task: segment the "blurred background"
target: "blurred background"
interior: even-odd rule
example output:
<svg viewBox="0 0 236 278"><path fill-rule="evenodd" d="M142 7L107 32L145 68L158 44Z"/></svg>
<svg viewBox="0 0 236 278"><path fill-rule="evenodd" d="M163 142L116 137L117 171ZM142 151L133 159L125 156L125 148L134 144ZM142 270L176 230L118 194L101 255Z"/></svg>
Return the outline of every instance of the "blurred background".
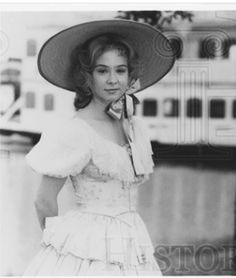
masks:
<svg viewBox="0 0 236 278"><path fill-rule="evenodd" d="M156 249L155 256L161 267L164 275L226 275L235 274L234 270L236 230L235 220L236 206L236 161L235 157L236 141L236 11L123 11L101 12L20 12L1 12L0 27L0 170L1 184L0 275L21 275L31 259L37 253L42 234L38 224L33 204L35 194L40 181L40 175L34 172L26 165L25 155L37 143L44 128L61 118L68 117L74 112L73 103L74 94L51 85L40 76L37 69L37 55L42 44L52 35L70 26L91 20L117 18L140 21L152 25L162 31L168 37L175 52L177 60L171 72L158 83L137 95L141 102L136 108L135 113L143 118L147 125L154 153L155 170L149 181L140 188L138 208L146 224ZM68 180L59 197L60 212L63 213L74 205L72 186Z"/></svg>

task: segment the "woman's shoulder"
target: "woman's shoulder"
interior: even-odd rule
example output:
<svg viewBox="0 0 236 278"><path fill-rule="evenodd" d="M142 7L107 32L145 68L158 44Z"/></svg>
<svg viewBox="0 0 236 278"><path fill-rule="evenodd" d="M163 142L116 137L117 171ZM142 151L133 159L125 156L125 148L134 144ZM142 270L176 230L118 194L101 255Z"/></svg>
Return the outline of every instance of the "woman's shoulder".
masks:
<svg viewBox="0 0 236 278"><path fill-rule="evenodd" d="M65 177L69 175L74 175L80 173L90 160L91 154L90 149L91 147L90 138L83 125L83 124L77 121L73 118L57 118L57 120L52 122L45 128L39 141L26 156L27 163L37 172L41 174L58 177Z"/></svg>
<svg viewBox="0 0 236 278"><path fill-rule="evenodd" d="M42 138L44 138L50 140L55 140L66 144L67 143L72 146L73 146L73 142L74 144L83 143L89 143L91 136L83 122L83 120L79 118L74 114L69 117L61 117L61 118L51 122L45 128L42 133Z"/></svg>

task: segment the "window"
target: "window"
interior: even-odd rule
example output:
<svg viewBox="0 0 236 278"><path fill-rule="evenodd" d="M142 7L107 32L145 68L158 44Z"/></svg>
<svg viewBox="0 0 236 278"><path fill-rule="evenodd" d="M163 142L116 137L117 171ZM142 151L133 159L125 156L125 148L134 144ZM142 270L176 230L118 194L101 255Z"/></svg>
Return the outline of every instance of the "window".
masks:
<svg viewBox="0 0 236 278"><path fill-rule="evenodd" d="M177 59L181 58L182 57L183 43L181 39L177 37L173 38L170 38L169 40L174 53L175 54Z"/></svg>
<svg viewBox="0 0 236 278"><path fill-rule="evenodd" d="M164 116L167 117L178 117L179 115L179 101L178 99L170 98L169 99L165 99L164 102Z"/></svg>
<svg viewBox="0 0 236 278"><path fill-rule="evenodd" d="M236 100L233 100L232 107L232 117L235 118L236 118Z"/></svg>
<svg viewBox="0 0 236 278"><path fill-rule="evenodd" d="M157 114L157 101L154 99L145 99L143 102L143 115L146 116L156 116Z"/></svg>
<svg viewBox="0 0 236 278"><path fill-rule="evenodd" d="M192 99L187 100L187 117L197 118L202 116L202 102L201 100L196 98L192 98Z"/></svg>
<svg viewBox="0 0 236 278"><path fill-rule="evenodd" d="M36 56L37 52L36 40L32 39L29 39L27 42L27 56Z"/></svg>
<svg viewBox="0 0 236 278"><path fill-rule="evenodd" d="M225 116L225 102L224 100L216 99L215 100L211 100L210 103L210 118L224 118Z"/></svg>
<svg viewBox="0 0 236 278"><path fill-rule="evenodd" d="M33 92L27 92L26 95L26 102L25 104L26 108L35 108L35 93Z"/></svg>
<svg viewBox="0 0 236 278"><path fill-rule="evenodd" d="M50 111L54 110L54 98L52 94L46 94L44 97L44 108L46 111Z"/></svg>

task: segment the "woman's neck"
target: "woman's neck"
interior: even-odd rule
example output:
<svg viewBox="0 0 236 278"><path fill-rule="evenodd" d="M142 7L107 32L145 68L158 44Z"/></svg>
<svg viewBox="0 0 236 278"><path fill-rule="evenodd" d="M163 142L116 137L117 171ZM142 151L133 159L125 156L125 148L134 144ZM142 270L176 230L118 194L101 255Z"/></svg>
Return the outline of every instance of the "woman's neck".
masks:
<svg viewBox="0 0 236 278"><path fill-rule="evenodd" d="M106 108L108 104L105 104L105 103L98 100L94 98L93 98L90 103L87 107L88 112L89 112L91 117L97 120L104 121L113 121L113 120L105 111Z"/></svg>

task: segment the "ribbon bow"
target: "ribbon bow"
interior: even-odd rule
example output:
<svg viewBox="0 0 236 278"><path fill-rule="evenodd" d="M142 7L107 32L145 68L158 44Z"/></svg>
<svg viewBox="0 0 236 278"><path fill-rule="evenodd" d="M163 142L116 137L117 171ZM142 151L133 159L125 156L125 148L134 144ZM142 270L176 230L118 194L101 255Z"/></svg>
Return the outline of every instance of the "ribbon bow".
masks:
<svg viewBox="0 0 236 278"><path fill-rule="evenodd" d="M138 98L133 94L140 89L140 83L139 79L133 81L122 96L109 104L105 112L114 119L117 120L121 120L124 133L129 144L131 151L132 162L136 176L145 174L144 167L141 160L137 146L135 145L133 125L132 121L132 117L134 113L134 104L138 104L139 102Z"/></svg>
<svg viewBox="0 0 236 278"><path fill-rule="evenodd" d="M137 80L133 81L130 86L126 89L125 93L121 95L121 97L116 100L115 100L109 104L106 110L106 113L116 120L121 120L122 116L126 117L124 118L129 118L133 115L134 111L134 104L138 104L139 102L138 98L133 94L138 91L140 88L140 83L138 78Z"/></svg>

